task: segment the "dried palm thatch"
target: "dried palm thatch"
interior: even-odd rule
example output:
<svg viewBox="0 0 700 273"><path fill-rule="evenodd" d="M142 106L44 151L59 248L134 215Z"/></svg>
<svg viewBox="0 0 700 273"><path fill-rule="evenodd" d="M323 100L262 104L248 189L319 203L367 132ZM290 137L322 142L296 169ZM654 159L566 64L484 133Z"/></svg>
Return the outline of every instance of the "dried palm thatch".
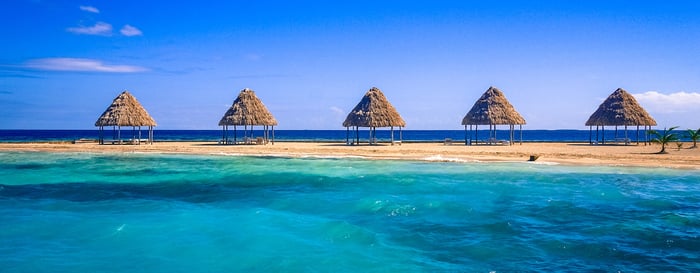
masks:
<svg viewBox="0 0 700 273"><path fill-rule="evenodd" d="M462 121L462 125L501 125L505 124L512 125L519 125L526 124L525 120L515 109L509 102L501 91L495 87L491 86L475 103L469 112L465 116Z"/></svg>
<svg viewBox="0 0 700 273"><path fill-rule="evenodd" d="M361 100L349 114L343 124L344 127L349 127L353 126L362 127L405 127L406 123L402 118L397 111L386 98L379 88L373 87L363 96Z"/></svg>
<svg viewBox="0 0 700 273"><path fill-rule="evenodd" d="M646 110L641 107L634 97L622 88L619 88L611 94L590 117L586 123L586 126L616 126L620 125L633 126L653 126L657 125L656 121L650 116Z"/></svg>
<svg viewBox="0 0 700 273"><path fill-rule="evenodd" d="M219 126L230 125L261 125L272 126L277 125L277 121L261 101L255 94L253 90L245 88L240 93L231 106L224 115L219 122Z"/></svg>
<svg viewBox="0 0 700 273"><path fill-rule="evenodd" d="M118 129L113 137L119 143L123 143L121 139L121 126L131 126L135 129L131 140L126 143L136 143L141 144L141 126L148 126L148 137L147 142L153 144L153 127L157 125L154 120L137 100L128 91L124 91L114 99L112 103L95 122L95 126L99 127L99 143L104 145L104 127L109 126L118 127ZM136 127L138 127L138 138L135 132Z"/></svg>
<svg viewBox="0 0 700 273"><path fill-rule="evenodd" d="M257 144L267 144L269 139L270 133L267 126L272 126L272 144L274 144L274 126L277 125L277 121L261 101L251 89L245 88L240 93L231 106L224 115L219 122L219 126L223 127L223 134L221 143L226 144L238 144L236 130L236 126L241 125L245 127L243 144L252 144L250 139L253 139L253 132L252 128L256 125L263 126L263 136ZM229 141L228 126L233 126L234 131L233 142ZM249 133L247 129L249 125L251 129Z"/></svg>
<svg viewBox="0 0 700 273"><path fill-rule="evenodd" d="M127 91L124 91L116 97L111 104L98 119L95 123L95 126L101 127L106 126L156 126L156 122L154 120L136 99L136 98Z"/></svg>

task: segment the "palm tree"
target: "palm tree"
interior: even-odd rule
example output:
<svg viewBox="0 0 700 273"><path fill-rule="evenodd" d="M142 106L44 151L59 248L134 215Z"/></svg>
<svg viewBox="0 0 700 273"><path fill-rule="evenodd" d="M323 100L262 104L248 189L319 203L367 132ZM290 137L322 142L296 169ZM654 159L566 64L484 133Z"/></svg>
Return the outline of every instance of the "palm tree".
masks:
<svg viewBox="0 0 700 273"><path fill-rule="evenodd" d="M659 132L655 130L650 131L650 133L655 137L651 140L654 142L661 144L661 150L657 153L662 154L668 153L665 150L666 145L671 142L677 141L678 140L678 136L674 133L671 132L679 126L675 126L668 129L664 129L663 132Z"/></svg>
<svg viewBox="0 0 700 273"><path fill-rule="evenodd" d="M697 142L699 138L700 140L700 129L696 130L688 129L688 136L693 142L693 146L689 148L697 148Z"/></svg>

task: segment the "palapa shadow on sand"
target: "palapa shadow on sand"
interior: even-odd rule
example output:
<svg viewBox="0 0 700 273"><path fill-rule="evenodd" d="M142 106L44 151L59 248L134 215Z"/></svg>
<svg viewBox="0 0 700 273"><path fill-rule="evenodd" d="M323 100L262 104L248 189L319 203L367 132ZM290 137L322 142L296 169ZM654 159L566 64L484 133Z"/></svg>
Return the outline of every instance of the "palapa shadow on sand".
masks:
<svg viewBox="0 0 700 273"><path fill-rule="evenodd" d="M576 146L583 147L587 146L592 147L632 147L645 146L641 143L639 144L633 143L635 144L628 144L614 143L610 143L600 144L602 143L597 144L579 143L570 143L566 145L572 146Z"/></svg>
<svg viewBox="0 0 700 273"><path fill-rule="evenodd" d="M321 144L320 146L333 147L375 147L394 146L401 146L399 145L392 145L384 143L371 144L371 145L367 143L364 143L349 145L345 143L329 143L325 144Z"/></svg>

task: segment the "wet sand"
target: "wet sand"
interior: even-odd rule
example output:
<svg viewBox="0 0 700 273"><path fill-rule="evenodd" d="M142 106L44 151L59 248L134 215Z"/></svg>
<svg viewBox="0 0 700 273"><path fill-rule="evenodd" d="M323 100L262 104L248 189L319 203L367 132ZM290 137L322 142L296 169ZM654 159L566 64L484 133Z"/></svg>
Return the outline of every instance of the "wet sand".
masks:
<svg viewBox="0 0 700 273"><path fill-rule="evenodd" d="M210 154L295 157L358 157L370 159L397 159L439 161L509 161L524 162L529 160L531 156L537 156L537 163L554 163L572 165L633 166L661 167L691 169L700 169L700 149L688 149L693 143L685 143L679 151L675 143L666 147L668 154L656 154L660 149L659 144L641 145L591 145L587 143L527 143L511 145L475 145L467 146L462 143L454 143L448 146L441 143L404 143L398 146L389 144L349 146L342 143L295 142L280 142L264 145L220 145L214 142L157 142L153 144L129 145L100 145L91 142L74 144L68 142L64 143L0 143L0 151L82 152L109 153L132 153L137 152L150 153Z"/></svg>

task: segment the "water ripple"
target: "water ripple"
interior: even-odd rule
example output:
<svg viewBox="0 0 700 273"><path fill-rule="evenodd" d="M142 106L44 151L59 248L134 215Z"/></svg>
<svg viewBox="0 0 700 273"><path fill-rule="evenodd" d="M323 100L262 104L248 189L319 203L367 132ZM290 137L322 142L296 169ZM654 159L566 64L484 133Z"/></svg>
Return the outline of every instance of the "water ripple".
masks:
<svg viewBox="0 0 700 273"><path fill-rule="evenodd" d="M316 272L408 272L635 271L692 272L700 270L700 204L700 172L684 170L557 166L511 163L496 164L453 162L393 161L323 158L295 158L220 156L51 154L46 153L10 153L0 156L0 227L0 264L10 272L122 272L126 271L249 272L253 271Z"/></svg>

